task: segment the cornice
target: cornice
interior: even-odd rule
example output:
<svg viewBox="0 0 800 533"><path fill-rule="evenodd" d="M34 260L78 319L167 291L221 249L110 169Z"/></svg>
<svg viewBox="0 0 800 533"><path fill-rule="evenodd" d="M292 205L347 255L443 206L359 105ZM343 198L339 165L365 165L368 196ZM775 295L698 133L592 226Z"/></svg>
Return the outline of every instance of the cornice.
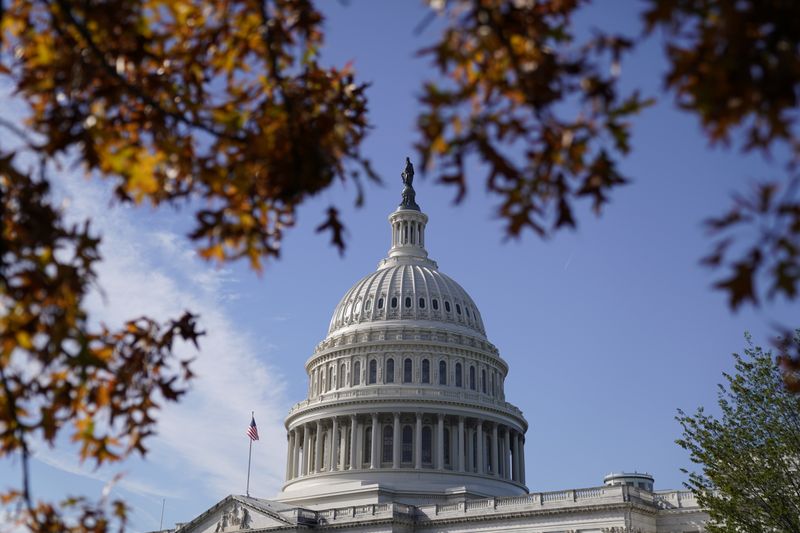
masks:
<svg viewBox="0 0 800 533"><path fill-rule="evenodd" d="M416 409L424 408L419 405L430 405L428 413L437 413L447 408L470 410L513 420L525 433L529 429L529 425L521 410L511 404L507 404L513 409L504 409L487 405L478 405L464 401L449 400L438 397L425 398L421 397L393 397L354 398L315 404L298 408L296 404L285 419L285 426L288 431L292 426L292 422L301 417L308 416L312 417L309 422L336 417L345 417L354 414L370 414L374 412L392 412L398 409L384 410L380 406L403 404L409 405L407 412L412 412ZM363 413L360 409L357 413L334 413L326 412L322 417L313 415L334 408L341 409L355 406L363 406ZM479 418L478 414L472 415L465 413L460 415L452 415Z"/></svg>
<svg viewBox="0 0 800 533"><path fill-rule="evenodd" d="M478 346L473 346L445 341L436 341L419 338L405 338L401 339L367 340L352 341L345 344L337 345L315 353L306 361L305 368L307 372L316 366L326 362L344 357L374 353L383 353L403 351L422 352L459 357L466 357L481 361L487 364L499 367L504 376L508 375L509 365L505 360L494 352L488 351Z"/></svg>

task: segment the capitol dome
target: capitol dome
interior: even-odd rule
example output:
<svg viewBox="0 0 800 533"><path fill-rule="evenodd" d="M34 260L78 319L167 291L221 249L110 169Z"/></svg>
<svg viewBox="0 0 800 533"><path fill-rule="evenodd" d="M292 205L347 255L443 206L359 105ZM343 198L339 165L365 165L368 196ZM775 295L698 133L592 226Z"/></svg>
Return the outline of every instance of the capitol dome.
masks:
<svg viewBox="0 0 800 533"><path fill-rule="evenodd" d="M426 264L410 264L395 260L392 264L384 264L376 271L359 280L344 296L334 311L328 333L332 334L345 331L385 325L394 321L410 320L431 322L430 325L474 335L485 338L485 331L477 306L463 288L450 277L440 272L432 260Z"/></svg>
<svg viewBox="0 0 800 533"><path fill-rule="evenodd" d="M504 382L510 368L487 338L481 314L473 300L459 284L440 271L425 249L425 232L428 218L415 201L412 166L407 160L401 204L388 217L391 230L391 246L386 258L379 262L377 270L357 281L344 295L334 310L327 335L316 347L305 365L309 379L307 398L292 407L286 420L288 447L286 481L279 500L312 508L333 504L355 505L365 501L436 502L444 504L469 498L525 494L524 442L528 424L519 409L505 400Z"/></svg>

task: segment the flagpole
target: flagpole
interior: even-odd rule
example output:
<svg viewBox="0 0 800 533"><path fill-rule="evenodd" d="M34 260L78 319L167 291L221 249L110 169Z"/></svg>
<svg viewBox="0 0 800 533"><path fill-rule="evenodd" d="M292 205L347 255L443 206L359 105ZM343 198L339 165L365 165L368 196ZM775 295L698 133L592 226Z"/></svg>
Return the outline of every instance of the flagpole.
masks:
<svg viewBox="0 0 800 533"><path fill-rule="evenodd" d="M247 479L246 496L250 497L249 496L249 491L250 473L251 465L252 445L253 439L249 437L249 445L248 462ZM254 416L254 411L251 411L251 420Z"/></svg>

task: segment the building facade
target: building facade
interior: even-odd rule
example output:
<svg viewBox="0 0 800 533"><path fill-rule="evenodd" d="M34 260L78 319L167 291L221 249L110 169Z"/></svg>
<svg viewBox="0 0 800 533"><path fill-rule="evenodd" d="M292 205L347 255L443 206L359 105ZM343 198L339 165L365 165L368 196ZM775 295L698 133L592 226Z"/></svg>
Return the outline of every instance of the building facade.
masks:
<svg viewBox="0 0 800 533"><path fill-rule="evenodd" d="M389 216L391 248L376 270L355 283L335 308L326 338L318 344L305 365L309 380L307 398L292 407L285 423L287 431L286 481L281 492L272 500L231 495L190 522L176 528L180 533L221 532L244 530L280 531L327 530L377 532L454 531L601 532L683 533L702 530L707 515L698 508L691 493L684 491L654 491L652 476L626 472L607 476L602 486L545 493L529 493L525 477L525 437L530 428L521 411L505 399L504 383L510 367L487 337L480 312L468 293L430 259L424 243L428 218L415 201L412 165L407 159L401 203Z"/></svg>

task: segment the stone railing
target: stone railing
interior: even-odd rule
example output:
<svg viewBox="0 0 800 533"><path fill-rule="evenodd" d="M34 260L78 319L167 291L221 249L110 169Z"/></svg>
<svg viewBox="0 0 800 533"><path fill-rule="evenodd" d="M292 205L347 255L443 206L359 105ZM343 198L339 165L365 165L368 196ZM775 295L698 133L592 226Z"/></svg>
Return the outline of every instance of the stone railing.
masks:
<svg viewBox="0 0 800 533"><path fill-rule="evenodd" d="M362 520L367 516L381 519L400 517L417 521L428 521L456 516L483 515L565 508L576 506L615 504L622 504L633 500L658 506L662 508L697 507L694 495L688 491L674 491L655 494L631 487L618 485L549 492L532 493L524 495L460 501L453 503L414 506L396 503L372 504L331 509L316 512L318 523L338 523L355 520Z"/></svg>
<svg viewBox="0 0 800 533"><path fill-rule="evenodd" d="M384 330L346 333L327 338L316 345L311 360L330 350L364 342L422 341L447 343L449 345L458 345L470 348L476 348L498 356L498 350L492 343L470 335L452 332L443 331L425 327L419 328L408 327L404 328L391 328Z"/></svg>
<svg viewBox="0 0 800 533"><path fill-rule="evenodd" d="M698 507L697 499L694 493L687 490L677 490L675 491L654 493L653 495L655 502L659 508L666 509L675 508Z"/></svg>
<svg viewBox="0 0 800 533"><path fill-rule="evenodd" d="M414 507L409 505L394 503L385 503L381 504L369 504L357 506L334 508L316 512L316 516L318 523L326 523L345 522L355 520L362 520L366 517L373 517L377 519L384 519L396 516L404 516L411 519L414 515Z"/></svg>
<svg viewBox="0 0 800 533"><path fill-rule="evenodd" d="M446 400L456 402L472 403L482 407L488 407L498 409L517 416L522 417L522 411L512 404L479 392L441 389L435 386L425 387L391 386L379 385L368 385L363 387L329 392L297 403L289 411L289 416L306 408L344 401L363 399L396 399L407 400L411 399L430 400Z"/></svg>

